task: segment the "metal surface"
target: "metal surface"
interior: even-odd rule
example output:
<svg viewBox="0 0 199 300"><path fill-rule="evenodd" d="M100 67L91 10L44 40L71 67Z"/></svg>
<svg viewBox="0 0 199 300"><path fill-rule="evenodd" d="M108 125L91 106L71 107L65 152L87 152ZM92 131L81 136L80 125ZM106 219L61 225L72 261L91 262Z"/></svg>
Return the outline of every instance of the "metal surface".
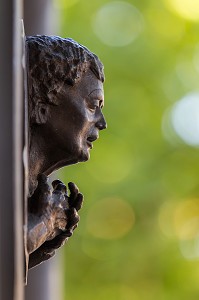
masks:
<svg viewBox="0 0 199 300"><path fill-rule="evenodd" d="M29 0L25 0L24 3L24 17L25 31L26 35L36 35L38 34L53 35L57 33L56 30L57 25L56 22L56 12L55 8L53 8L52 0L35 0L33 1Z"/></svg>
<svg viewBox="0 0 199 300"><path fill-rule="evenodd" d="M57 257L50 261L49 261L36 268L29 271L28 280L28 284L25 290L25 299L28 300L36 299L39 300L55 300L53 299L62 300L61 293L62 289L58 261ZM25 31L26 35L30 35L43 34L50 35L57 34L56 29L56 25L55 11L52 6L52 1L46 0L34 0L36 1L28 0L24 0L24 17Z"/></svg>
<svg viewBox="0 0 199 300"><path fill-rule="evenodd" d="M23 243L22 210L22 121L22 83L21 76L22 72L21 59L21 24L20 20L21 16L22 6L21 2L16 0L0 0L0 38L1 42L0 53L0 84L1 98L0 121L0 190L0 299L9 300L23 300L23 251L22 247Z"/></svg>

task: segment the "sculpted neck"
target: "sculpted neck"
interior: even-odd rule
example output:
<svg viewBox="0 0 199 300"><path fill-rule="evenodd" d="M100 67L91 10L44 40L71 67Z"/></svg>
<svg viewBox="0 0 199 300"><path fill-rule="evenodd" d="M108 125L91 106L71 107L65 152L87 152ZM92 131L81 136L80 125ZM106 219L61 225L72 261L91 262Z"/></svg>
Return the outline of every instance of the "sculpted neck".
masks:
<svg viewBox="0 0 199 300"><path fill-rule="evenodd" d="M54 171L60 168L78 162L72 157L66 153L62 153L56 149L55 150L54 144L51 148L51 140L46 144L46 137L44 138L37 132L32 132L30 136L29 153L29 198L33 194L37 186L37 178L38 174L42 173L48 176Z"/></svg>
<svg viewBox="0 0 199 300"><path fill-rule="evenodd" d="M33 132L30 136L29 153L29 196L31 196L34 192L37 186L37 178L38 174L43 173L45 173L46 166L45 168L46 163L45 160L46 162L45 152L43 146L43 141L38 135Z"/></svg>

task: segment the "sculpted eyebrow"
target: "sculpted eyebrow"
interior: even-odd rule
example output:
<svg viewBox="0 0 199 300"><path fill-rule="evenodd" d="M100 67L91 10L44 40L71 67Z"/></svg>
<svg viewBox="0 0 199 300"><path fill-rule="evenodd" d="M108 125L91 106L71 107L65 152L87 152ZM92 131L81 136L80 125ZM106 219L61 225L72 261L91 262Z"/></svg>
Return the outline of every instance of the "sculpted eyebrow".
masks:
<svg viewBox="0 0 199 300"><path fill-rule="evenodd" d="M95 90L94 90L90 93L87 95L90 96L102 98L101 95L102 97L102 90L101 89L97 89Z"/></svg>

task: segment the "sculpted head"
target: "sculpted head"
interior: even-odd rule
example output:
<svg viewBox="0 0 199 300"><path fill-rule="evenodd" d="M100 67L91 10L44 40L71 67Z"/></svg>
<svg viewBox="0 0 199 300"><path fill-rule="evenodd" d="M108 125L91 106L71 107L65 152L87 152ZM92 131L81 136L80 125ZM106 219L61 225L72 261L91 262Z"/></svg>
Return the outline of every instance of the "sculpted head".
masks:
<svg viewBox="0 0 199 300"><path fill-rule="evenodd" d="M28 57L28 92L29 114L29 122L30 134L34 140L41 144L40 150L43 151L48 158L51 166L45 171L48 173L57 168L74 163L82 161L86 161L89 157L89 152L92 147L92 142L99 137L99 130L106 129L106 122L101 110L104 104L103 84L104 80L103 66L95 54L91 52L85 47L72 40L53 36L36 36L32 37L28 37L26 42Z"/></svg>

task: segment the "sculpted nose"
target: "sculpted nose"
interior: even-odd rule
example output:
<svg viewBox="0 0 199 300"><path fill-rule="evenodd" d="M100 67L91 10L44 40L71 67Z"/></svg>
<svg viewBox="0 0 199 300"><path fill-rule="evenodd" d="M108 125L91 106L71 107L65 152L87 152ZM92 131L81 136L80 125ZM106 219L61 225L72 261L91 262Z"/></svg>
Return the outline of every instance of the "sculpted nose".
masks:
<svg viewBox="0 0 199 300"><path fill-rule="evenodd" d="M100 130L106 129L107 127L107 125L104 115L101 113L100 119L96 122L96 127Z"/></svg>

